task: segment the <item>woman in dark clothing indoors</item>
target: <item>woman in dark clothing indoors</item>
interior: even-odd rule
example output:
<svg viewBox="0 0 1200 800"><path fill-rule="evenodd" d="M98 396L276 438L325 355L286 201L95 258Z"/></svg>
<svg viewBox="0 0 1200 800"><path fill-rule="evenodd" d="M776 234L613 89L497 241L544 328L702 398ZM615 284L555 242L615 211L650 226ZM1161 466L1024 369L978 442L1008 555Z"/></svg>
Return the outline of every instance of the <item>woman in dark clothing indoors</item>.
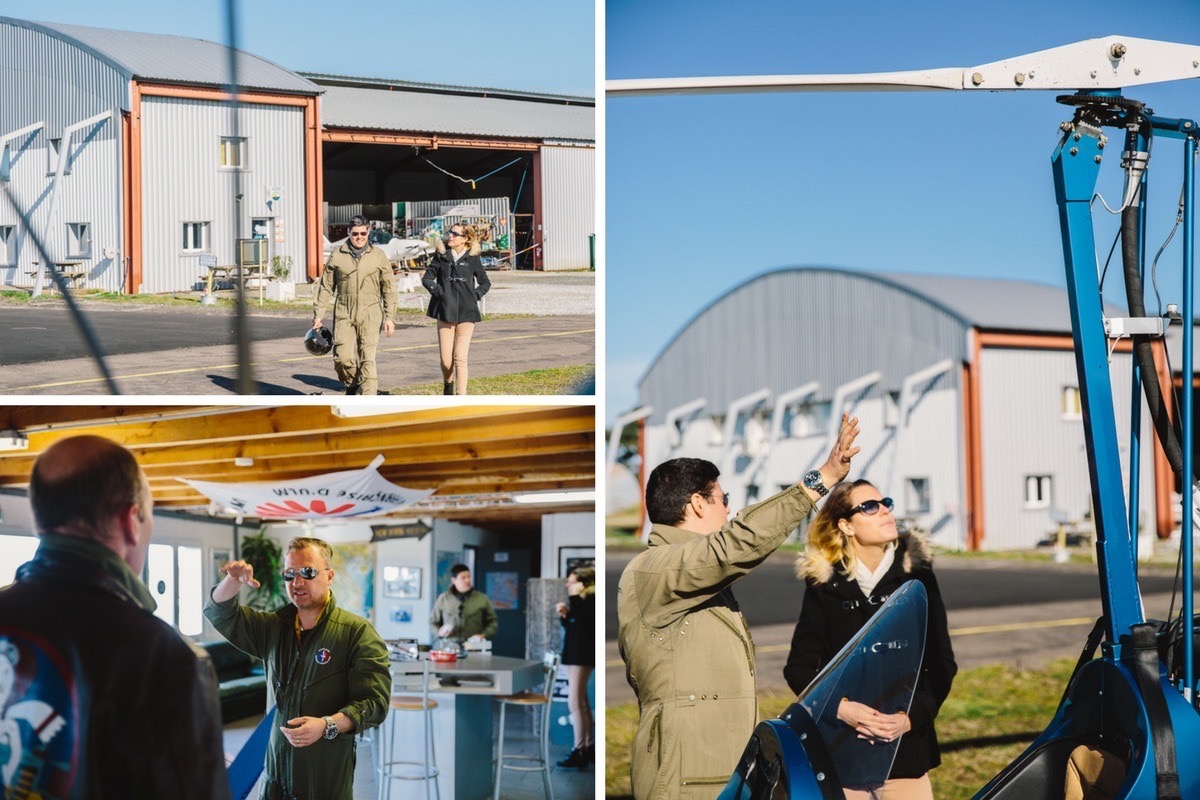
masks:
<svg viewBox="0 0 1200 800"><path fill-rule="evenodd" d="M567 579L568 603L557 603L557 609L564 631L562 663L568 667L568 704L574 735L574 749L556 763L562 769L579 769L595 762L595 751L593 734L594 720L588 696L588 682L595 665L595 568L579 567L570 572Z"/></svg>

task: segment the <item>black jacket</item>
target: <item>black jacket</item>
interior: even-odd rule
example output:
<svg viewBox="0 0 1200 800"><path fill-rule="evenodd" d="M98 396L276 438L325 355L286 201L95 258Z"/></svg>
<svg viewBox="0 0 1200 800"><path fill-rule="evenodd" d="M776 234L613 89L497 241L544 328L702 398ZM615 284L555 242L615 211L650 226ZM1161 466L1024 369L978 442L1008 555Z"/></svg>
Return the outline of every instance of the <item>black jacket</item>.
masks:
<svg viewBox="0 0 1200 800"><path fill-rule="evenodd" d="M223 755L216 678L208 657L153 614L155 604L147 588L112 551L97 543L71 537L44 535L33 560L20 567L14 583L0 591L0 770L0 784L10 788L27 781L33 796L96 800L124 800L128 798L184 798L190 800L227 800L230 796ZM15 751L19 762L8 768Z"/></svg>
<svg viewBox="0 0 1200 800"><path fill-rule="evenodd" d="M909 714L912 730L902 736L890 778L917 778L941 763L934 722L941 705L948 695L957 669L950 640L946 612L932 568L931 554L926 540L916 533L899 540L893 565L877 584L870 599L866 597L855 580L846 578L839 570L807 553L797 561L797 571L805 578L806 588L800 617L795 630L784 674L790 688L798 694L863 626L885 600L907 580L916 579L924 585L928 599L928 622L923 662Z"/></svg>
<svg viewBox="0 0 1200 800"><path fill-rule="evenodd" d="M578 665L595 666L595 594L586 597L575 595L568 598L568 615L560 620L564 629L564 636L562 656L562 663L566 665Z"/></svg>
<svg viewBox="0 0 1200 800"><path fill-rule="evenodd" d="M423 276L422 283L432 296L427 311L427 316L447 323L478 322L481 318L478 302L491 288L490 281L479 256L465 253L456 263L451 252L435 253Z"/></svg>

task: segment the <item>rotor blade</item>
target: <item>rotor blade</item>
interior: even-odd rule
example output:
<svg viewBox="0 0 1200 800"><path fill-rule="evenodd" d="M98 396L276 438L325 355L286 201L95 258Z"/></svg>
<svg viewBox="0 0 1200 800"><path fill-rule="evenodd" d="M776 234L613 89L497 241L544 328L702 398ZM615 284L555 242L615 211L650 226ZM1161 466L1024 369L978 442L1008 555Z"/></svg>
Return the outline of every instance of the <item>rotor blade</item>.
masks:
<svg viewBox="0 0 1200 800"><path fill-rule="evenodd" d="M974 67L877 73L744 76L612 80L606 83L607 96L621 96L766 92L983 90L1049 90L1062 91L1115 89L1151 83L1172 81L1200 77L1200 46L1120 36L1111 36L1079 42Z"/></svg>

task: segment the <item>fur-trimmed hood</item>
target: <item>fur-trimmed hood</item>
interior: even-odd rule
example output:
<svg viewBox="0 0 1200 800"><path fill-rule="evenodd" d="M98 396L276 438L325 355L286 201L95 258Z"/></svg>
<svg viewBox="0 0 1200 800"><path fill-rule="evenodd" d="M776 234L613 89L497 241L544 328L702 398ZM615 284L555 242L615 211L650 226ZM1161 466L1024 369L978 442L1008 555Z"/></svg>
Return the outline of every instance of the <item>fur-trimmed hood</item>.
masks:
<svg viewBox="0 0 1200 800"><path fill-rule="evenodd" d="M933 561L932 548L924 534L917 532L911 532L897 540L897 547L903 547L902 568L905 574L910 574L916 569L931 569ZM806 547L805 551L795 560L794 565L797 577L802 580L810 580L818 584L828 583L835 573L835 566L823 554Z"/></svg>

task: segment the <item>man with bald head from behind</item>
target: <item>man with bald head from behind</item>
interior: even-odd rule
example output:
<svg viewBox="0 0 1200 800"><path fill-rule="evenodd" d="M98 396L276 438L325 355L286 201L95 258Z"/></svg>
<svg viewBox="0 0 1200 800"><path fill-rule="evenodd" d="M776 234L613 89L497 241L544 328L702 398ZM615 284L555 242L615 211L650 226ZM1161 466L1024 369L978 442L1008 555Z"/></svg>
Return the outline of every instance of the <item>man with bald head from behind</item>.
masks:
<svg viewBox="0 0 1200 800"><path fill-rule="evenodd" d="M33 560L19 567L14 584L0 590L0 783L6 795L60 798L160 797L225 800L230 796L224 765L215 675L206 654L153 614L157 604L140 578L152 533L152 498L146 477L129 450L100 436L62 438L39 456L31 472L29 493L39 545Z"/></svg>

